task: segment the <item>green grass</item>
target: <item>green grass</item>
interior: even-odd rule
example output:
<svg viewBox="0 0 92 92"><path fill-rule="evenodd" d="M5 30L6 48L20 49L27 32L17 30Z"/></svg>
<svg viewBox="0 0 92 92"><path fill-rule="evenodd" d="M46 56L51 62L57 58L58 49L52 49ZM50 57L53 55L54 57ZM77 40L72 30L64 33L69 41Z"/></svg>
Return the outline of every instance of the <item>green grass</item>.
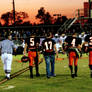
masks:
<svg viewBox="0 0 92 92"><path fill-rule="evenodd" d="M92 90L92 79L90 77L90 73L88 65L88 58L80 59L79 58L78 65L78 77L73 79L72 79L70 75L70 71L68 65L68 60L66 55L64 55L60 54L59 57L63 57L67 59L60 61L56 61L55 66L55 72L57 76L56 77L52 77L49 79L47 79L45 73L46 73L45 66L45 62L44 62L41 64L39 66L41 76L40 77L36 77L35 74L35 68L34 71L34 79L30 79L29 76L29 71L26 72L20 75L15 78L10 80L5 83L0 85L0 92L91 92ZM19 63L15 60L20 60L21 56L21 55L18 56L14 57L13 63L12 66L12 72L10 73L13 73L23 68L28 66L28 63L25 64ZM3 66L1 62L0 63L0 78L1 80L4 76ZM8 87L11 87L9 86L14 86L14 88L8 89ZM83 55L83 57L88 57L87 55Z"/></svg>

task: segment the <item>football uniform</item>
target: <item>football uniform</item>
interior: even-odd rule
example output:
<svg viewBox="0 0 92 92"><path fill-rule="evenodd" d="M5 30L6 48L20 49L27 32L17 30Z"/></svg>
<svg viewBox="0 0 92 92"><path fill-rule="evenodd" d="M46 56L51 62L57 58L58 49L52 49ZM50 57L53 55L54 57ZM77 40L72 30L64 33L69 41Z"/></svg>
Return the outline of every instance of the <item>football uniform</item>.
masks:
<svg viewBox="0 0 92 92"><path fill-rule="evenodd" d="M61 36L60 39L62 43L63 44L67 36Z"/></svg>
<svg viewBox="0 0 92 92"><path fill-rule="evenodd" d="M89 65L92 65L92 35L87 35L85 39L86 42L88 42L88 46L89 58Z"/></svg>
<svg viewBox="0 0 92 92"><path fill-rule="evenodd" d="M65 39L65 41L68 45L67 44L69 55L69 65L72 65L73 63L73 59L74 61L74 65L77 66L78 57L79 57L78 53L78 49L77 48L80 43L80 46L82 42L80 38L69 36Z"/></svg>
<svg viewBox="0 0 92 92"><path fill-rule="evenodd" d="M28 47L28 51L29 63L30 73L30 77L33 78L33 63L35 63L36 71L36 76L39 76L38 63L38 55L39 41L40 41L39 38L33 37L29 37L31 38L26 39L27 47Z"/></svg>
<svg viewBox="0 0 92 92"><path fill-rule="evenodd" d="M77 68L78 70L77 66L78 60L79 54L78 56L79 50L78 52L79 44L80 46L82 42L80 38L75 37L71 36L68 36L65 40L65 41L67 45L69 57L69 67L71 71L71 76L72 78L77 77ZM72 68L73 64L73 60L74 62L75 70L74 68L75 72L74 74L73 70L73 66Z"/></svg>
<svg viewBox="0 0 92 92"><path fill-rule="evenodd" d="M60 38L56 37L53 37L55 38L51 38L56 42L56 47L58 52L59 51L61 46L60 43L61 43Z"/></svg>
<svg viewBox="0 0 92 92"><path fill-rule="evenodd" d="M86 34L82 35L78 35L80 36L78 37L82 39L82 43L84 43L86 35Z"/></svg>
<svg viewBox="0 0 92 92"><path fill-rule="evenodd" d="M35 37L31 37L27 39L26 40L25 44L26 42L28 46L27 50L28 48L28 57L30 58L30 62L29 65L32 66L33 66L33 60L34 62L37 58L36 59L37 55L37 52L38 48L37 44L39 44L39 39Z"/></svg>

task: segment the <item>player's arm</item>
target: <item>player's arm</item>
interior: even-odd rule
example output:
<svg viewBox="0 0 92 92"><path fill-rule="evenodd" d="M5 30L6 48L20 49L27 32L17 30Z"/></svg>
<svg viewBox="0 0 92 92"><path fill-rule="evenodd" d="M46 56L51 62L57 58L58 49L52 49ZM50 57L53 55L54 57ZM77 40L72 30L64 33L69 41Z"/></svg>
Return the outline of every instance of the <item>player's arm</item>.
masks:
<svg viewBox="0 0 92 92"><path fill-rule="evenodd" d="M38 58L39 60L40 55L39 47L39 43L37 41L36 46L37 51L36 49Z"/></svg>
<svg viewBox="0 0 92 92"><path fill-rule="evenodd" d="M85 38L84 47L85 45L85 52L87 52L89 44L88 43L89 39L89 35L88 34Z"/></svg>
<svg viewBox="0 0 92 92"><path fill-rule="evenodd" d="M16 57L17 53L17 48L13 41L12 42L13 53Z"/></svg>
<svg viewBox="0 0 92 92"><path fill-rule="evenodd" d="M54 44L55 54L56 52L56 58L58 58L58 52L56 46L56 44Z"/></svg>
<svg viewBox="0 0 92 92"><path fill-rule="evenodd" d="M68 43L66 42L64 42L62 47L63 47L62 51L63 51L64 54L65 52L66 51L68 47Z"/></svg>
<svg viewBox="0 0 92 92"><path fill-rule="evenodd" d="M85 41L84 44L85 48L85 52L87 52L88 48L88 42Z"/></svg>
<svg viewBox="0 0 92 92"><path fill-rule="evenodd" d="M78 46L77 47L80 52L83 44L82 43L82 39L80 38L78 38L77 43L78 41Z"/></svg>
<svg viewBox="0 0 92 92"><path fill-rule="evenodd" d="M17 53L16 48L12 49L14 50L14 54L16 57Z"/></svg>
<svg viewBox="0 0 92 92"><path fill-rule="evenodd" d="M24 55L26 55L27 47L27 43L25 43L24 51Z"/></svg>
<svg viewBox="0 0 92 92"><path fill-rule="evenodd" d="M77 47L79 51L81 51L82 45L80 44L79 43L78 47Z"/></svg>

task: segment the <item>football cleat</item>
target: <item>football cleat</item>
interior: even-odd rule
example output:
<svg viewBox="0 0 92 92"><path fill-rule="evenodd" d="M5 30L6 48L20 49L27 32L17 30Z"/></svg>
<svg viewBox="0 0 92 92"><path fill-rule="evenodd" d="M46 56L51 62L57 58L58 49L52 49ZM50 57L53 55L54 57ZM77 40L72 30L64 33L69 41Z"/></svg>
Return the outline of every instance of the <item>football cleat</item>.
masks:
<svg viewBox="0 0 92 92"><path fill-rule="evenodd" d="M75 74L71 74L71 77L74 78L75 76Z"/></svg>

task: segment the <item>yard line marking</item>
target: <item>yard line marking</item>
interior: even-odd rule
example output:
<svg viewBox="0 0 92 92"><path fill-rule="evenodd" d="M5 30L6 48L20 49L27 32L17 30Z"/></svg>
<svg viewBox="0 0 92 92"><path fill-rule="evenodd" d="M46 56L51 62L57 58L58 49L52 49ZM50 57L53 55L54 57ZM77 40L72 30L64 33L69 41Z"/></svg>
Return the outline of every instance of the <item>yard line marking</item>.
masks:
<svg viewBox="0 0 92 92"><path fill-rule="evenodd" d="M67 66L64 66L64 68L67 68Z"/></svg>
<svg viewBox="0 0 92 92"><path fill-rule="evenodd" d="M86 67L86 65L83 65L83 67Z"/></svg>
<svg viewBox="0 0 92 92"><path fill-rule="evenodd" d="M11 75L11 79L10 80L16 77L25 72L29 70L29 66L27 67L22 69L12 74ZM5 78L0 81L0 85L8 81L10 81L6 78ZM40 62L39 60L39 64L40 64L44 61L43 60L42 58ZM35 64L32 66L35 67Z"/></svg>
<svg viewBox="0 0 92 92"><path fill-rule="evenodd" d="M7 88L3 88L6 90L11 89L16 87L14 86L10 86L12 85L8 86Z"/></svg>

